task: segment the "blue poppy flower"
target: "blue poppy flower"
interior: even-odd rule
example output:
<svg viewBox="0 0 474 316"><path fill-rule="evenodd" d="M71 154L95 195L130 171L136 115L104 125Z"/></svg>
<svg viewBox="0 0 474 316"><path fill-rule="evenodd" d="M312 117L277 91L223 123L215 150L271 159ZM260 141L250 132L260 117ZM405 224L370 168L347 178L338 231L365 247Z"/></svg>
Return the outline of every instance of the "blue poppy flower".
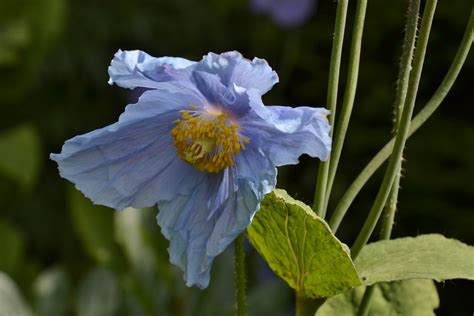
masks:
<svg viewBox="0 0 474 316"><path fill-rule="evenodd" d="M165 237L170 240L169 252L171 261L183 270L186 284L207 287L212 262L250 223L264 196L276 187L277 166L298 163L298 157L303 154L326 159L330 150L329 124L326 118L328 111L321 108L303 107L265 106L260 97L279 81L277 75L263 59L246 60L237 52L229 52L218 55L211 53L198 62L169 57L155 58L141 51L118 51L109 68L110 82L129 89L146 88L137 103L128 105L116 123L66 141L60 154L51 154L51 159L57 162L61 176L69 180L95 203L118 209L129 207L140 208L159 205L157 220Z"/></svg>
<svg viewBox="0 0 474 316"><path fill-rule="evenodd" d="M267 13L275 23L284 28L292 28L300 26L310 19L315 9L317 3L316 0L251 0L250 5L252 10L257 13Z"/></svg>

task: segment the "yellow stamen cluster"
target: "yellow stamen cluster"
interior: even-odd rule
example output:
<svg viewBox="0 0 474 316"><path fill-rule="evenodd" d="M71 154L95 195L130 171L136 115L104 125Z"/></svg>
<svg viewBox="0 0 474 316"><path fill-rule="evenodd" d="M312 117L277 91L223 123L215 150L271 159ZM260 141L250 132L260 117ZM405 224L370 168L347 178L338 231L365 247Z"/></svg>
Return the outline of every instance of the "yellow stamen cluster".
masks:
<svg viewBox="0 0 474 316"><path fill-rule="evenodd" d="M209 172L216 173L227 167L234 165L234 156L238 155L241 150L245 150L244 143L250 141L245 137L238 134L240 127L231 121L225 113L220 113L209 115L205 115L193 114L186 110L180 110L181 118L176 121L177 125L172 129L171 134L174 139L174 144L180 157L200 170Z"/></svg>

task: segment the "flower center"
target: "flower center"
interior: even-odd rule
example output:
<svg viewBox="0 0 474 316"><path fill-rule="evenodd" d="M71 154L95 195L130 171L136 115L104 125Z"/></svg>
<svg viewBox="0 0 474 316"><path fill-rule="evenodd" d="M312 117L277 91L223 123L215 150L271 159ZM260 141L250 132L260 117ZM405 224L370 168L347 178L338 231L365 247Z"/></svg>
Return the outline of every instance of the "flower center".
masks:
<svg viewBox="0 0 474 316"><path fill-rule="evenodd" d="M176 121L177 125L172 129L171 134L174 139L174 144L180 157L200 170L210 172L216 173L227 167L234 165L234 156L238 155L241 150L245 150L244 144L249 142L248 138L238 134L240 127L230 120L226 114L221 112L211 113L206 113L207 115L194 114L187 110L180 110L181 118ZM193 110L193 105L189 107Z"/></svg>

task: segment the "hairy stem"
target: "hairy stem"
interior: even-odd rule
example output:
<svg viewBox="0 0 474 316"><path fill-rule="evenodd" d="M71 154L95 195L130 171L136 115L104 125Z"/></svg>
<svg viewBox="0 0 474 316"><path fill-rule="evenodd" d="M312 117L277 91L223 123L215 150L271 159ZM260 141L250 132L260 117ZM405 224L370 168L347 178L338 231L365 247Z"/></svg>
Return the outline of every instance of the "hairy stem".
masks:
<svg viewBox="0 0 474 316"><path fill-rule="evenodd" d="M235 273L236 295L236 316L247 316L246 289L246 280L245 263L244 240L243 233L236 238L234 243L235 263Z"/></svg>
<svg viewBox="0 0 474 316"><path fill-rule="evenodd" d="M415 47L416 36L419 14L420 0L410 0L408 8L404 40L399 73L397 83L396 96L394 106L394 127L393 131L396 136L400 124L401 114L403 110L404 106L409 82L409 78L412 65L413 54ZM392 185L382 222L381 237L383 239L389 239L393 225L397 204L400 185L401 171L403 158L401 158L397 167L395 179Z"/></svg>
<svg viewBox="0 0 474 316"><path fill-rule="evenodd" d="M334 35L329 73L327 99L327 106L330 112L329 121L330 125L334 126L336 111L337 98L339 79L342 51L348 4L348 0L339 0L337 7ZM313 204L313 209L320 217L325 218L327 206L326 197L326 191L330 161L330 157L326 162L321 161L319 166ZM332 129L329 135L332 136Z"/></svg>
<svg viewBox="0 0 474 316"><path fill-rule="evenodd" d="M416 36L419 16L420 0L410 0L408 5L407 16L405 27L405 34L403 42L401 59L397 82L396 94L394 106L393 134L396 135L400 125L401 116L405 103L408 88L409 80L412 64L413 53L415 49ZM385 206L384 214L382 217L381 239L390 239L392 229L396 212L401 175L401 170L403 161L403 157L401 157L396 167L397 169L394 181L391 187L388 200ZM366 288L357 314L361 316L367 316L370 309L370 306L376 284Z"/></svg>
<svg viewBox="0 0 474 316"><path fill-rule="evenodd" d="M391 188L396 175L407 137L408 137L409 127L415 103L423 66L428 40L437 3L437 0L428 0L426 3L420 30L420 35L415 55L413 72L410 76L410 83L408 88L406 104L402 112L399 129L396 137L393 151L380 188L374 203L362 229L356 239L351 251L351 257L356 258L369 239L374 229L386 202Z"/></svg>

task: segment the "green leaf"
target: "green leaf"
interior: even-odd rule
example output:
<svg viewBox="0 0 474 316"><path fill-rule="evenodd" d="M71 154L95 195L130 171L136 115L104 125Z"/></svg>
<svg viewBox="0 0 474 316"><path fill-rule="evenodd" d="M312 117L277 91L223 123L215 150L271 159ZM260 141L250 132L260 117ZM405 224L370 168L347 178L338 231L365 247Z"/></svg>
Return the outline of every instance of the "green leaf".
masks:
<svg viewBox="0 0 474 316"><path fill-rule="evenodd" d="M310 207L299 201L293 199L283 190L277 190L267 195L261 203L261 208L257 213L251 225L247 230L250 241L277 275L284 279L287 283L301 295L314 298L333 296L361 284L347 249L332 233L327 224L313 213Z"/></svg>
<svg viewBox="0 0 474 316"><path fill-rule="evenodd" d="M369 244L363 249L355 261L356 267L364 283L368 285L380 282L387 282L408 279L432 279L437 281L441 281L451 279L465 279L474 280L474 247L464 244L457 240L445 238L444 236L436 234L429 234L416 237L410 237L381 241Z"/></svg>
<svg viewBox="0 0 474 316"><path fill-rule="evenodd" d="M6 273L0 272L0 316L32 316L31 309L25 301L23 297L15 283Z"/></svg>
<svg viewBox="0 0 474 316"><path fill-rule="evenodd" d="M119 291L116 279L110 271L104 268L96 268L91 271L81 285L79 289L77 300L77 316L105 316L114 315L118 308L120 299L119 296Z"/></svg>
<svg viewBox="0 0 474 316"><path fill-rule="evenodd" d="M439 305L439 299L436 288L432 280L414 279L388 283L382 283L375 285L375 288L370 305L369 316L385 316L389 315L412 316L430 316L435 315L434 311ZM359 287L346 293L329 298L317 311L316 316L355 316L364 293L366 287Z"/></svg>
<svg viewBox="0 0 474 316"><path fill-rule="evenodd" d="M78 191L71 186L68 195L69 208L73 221L74 226L85 248L92 257L97 261L105 264L110 262L114 250L113 217L114 210L105 207L94 205Z"/></svg>
<svg viewBox="0 0 474 316"><path fill-rule="evenodd" d="M0 247L1 251L0 270L10 274L14 274L18 269L23 260L25 247L25 243L23 235L12 225L8 222L0 220Z"/></svg>
<svg viewBox="0 0 474 316"><path fill-rule="evenodd" d="M59 268L51 268L41 273L35 281L33 285L33 290L35 297L37 315L42 316L59 316L68 314L66 310L68 305L69 293L70 285L67 276L63 270Z"/></svg>
<svg viewBox="0 0 474 316"><path fill-rule="evenodd" d="M40 148L40 140L34 128L29 125L25 125L16 127L0 134L0 172L16 181L25 189L30 189L35 183L39 172L41 151Z"/></svg>

